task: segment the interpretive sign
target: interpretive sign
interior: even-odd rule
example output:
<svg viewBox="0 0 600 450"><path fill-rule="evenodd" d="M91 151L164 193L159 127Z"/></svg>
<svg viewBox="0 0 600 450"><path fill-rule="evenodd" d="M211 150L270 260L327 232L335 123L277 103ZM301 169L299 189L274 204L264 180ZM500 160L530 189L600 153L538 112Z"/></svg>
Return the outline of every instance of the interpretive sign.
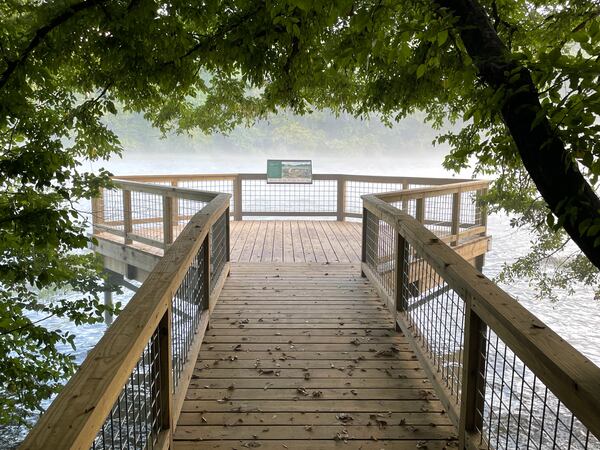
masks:
<svg viewBox="0 0 600 450"><path fill-rule="evenodd" d="M273 183L308 184L312 183L312 160L267 160L267 183Z"/></svg>

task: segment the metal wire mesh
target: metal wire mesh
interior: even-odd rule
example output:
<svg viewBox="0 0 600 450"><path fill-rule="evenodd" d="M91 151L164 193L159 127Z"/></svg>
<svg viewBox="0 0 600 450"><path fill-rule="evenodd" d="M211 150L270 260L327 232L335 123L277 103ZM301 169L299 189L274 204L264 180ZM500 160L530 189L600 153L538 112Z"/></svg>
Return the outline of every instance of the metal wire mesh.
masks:
<svg viewBox="0 0 600 450"><path fill-rule="evenodd" d="M212 225L211 230L211 283L216 282L219 278L228 259L229 247L228 232L229 210L226 210L216 222Z"/></svg>
<svg viewBox="0 0 600 450"><path fill-rule="evenodd" d="M160 242L163 242L163 231L162 227L163 217L163 199L161 195L135 191L130 191L131 199L131 205L132 233L138 236ZM130 213L125 207L125 214Z"/></svg>
<svg viewBox="0 0 600 450"><path fill-rule="evenodd" d="M102 189L100 198L94 206L96 208L92 211L94 223L99 224L119 232L123 232L124 227L123 196L121 189Z"/></svg>
<svg viewBox="0 0 600 450"><path fill-rule="evenodd" d="M177 237L193 216L204 208L209 203L201 201L178 198L176 198L173 207L173 221L172 221L174 228L173 236L175 240Z"/></svg>
<svg viewBox="0 0 600 450"><path fill-rule="evenodd" d="M394 191L399 191L408 187L403 187L403 183L375 182L351 181L346 181L345 194L345 213L351 213L358 214L362 213L362 201L361 196L371 194Z"/></svg>
<svg viewBox="0 0 600 450"><path fill-rule="evenodd" d="M244 213L266 213L263 215L270 215L267 213L323 213L323 215L335 215L337 207L337 180L313 180L313 184L269 184L264 180L252 180L242 180L242 209Z"/></svg>
<svg viewBox="0 0 600 450"><path fill-rule="evenodd" d="M396 284L396 232L393 226L380 219L370 211L365 210L365 217L363 221L363 227L365 227L365 261L380 284L390 296L394 295Z"/></svg>
<svg viewBox="0 0 600 450"><path fill-rule="evenodd" d="M402 313L411 329L413 335L420 343L423 349L430 359L457 405L460 400L460 394L462 375L465 312L463 299L458 295L409 243L405 241L403 254L404 258L399 300Z"/></svg>
<svg viewBox="0 0 600 450"><path fill-rule="evenodd" d="M190 179L188 180L182 179L177 181L176 186L179 187L214 192L227 193L232 195L230 202L230 210L233 210L234 206L233 203L234 199L233 195L234 187L234 179Z"/></svg>
<svg viewBox="0 0 600 450"><path fill-rule="evenodd" d="M423 199L424 203L424 223L427 228L438 236L443 237L451 234L453 213L453 194L446 194Z"/></svg>
<svg viewBox="0 0 600 450"><path fill-rule="evenodd" d="M478 393L481 400L477 410L478 430L481 434L481 443L483 447L497 450L506 449L600 449L600 442L513 352L493 331L486 329L482 333L486 343L482 348L485 363L481 370L483 384Z"/></svg>
<svg viewBox="0 0 600 450"><path fill-rule="evenodd" d="M206 239L192 261L185 275L172 300L172 313L171 317L172 331L172 360L174 388L178 385L184 366L188 359L188 355L203 312L208 307L208 290L205 267L206 263Z"/></svg>
<svg viewBox="0 0 600 450"><path fill-rule="evenodd" d="M92 445L91 449L152 449L156 444L158 435L161 430L161 393L160 364L159 330L157 329L152 336L134 369Z"/></svg>

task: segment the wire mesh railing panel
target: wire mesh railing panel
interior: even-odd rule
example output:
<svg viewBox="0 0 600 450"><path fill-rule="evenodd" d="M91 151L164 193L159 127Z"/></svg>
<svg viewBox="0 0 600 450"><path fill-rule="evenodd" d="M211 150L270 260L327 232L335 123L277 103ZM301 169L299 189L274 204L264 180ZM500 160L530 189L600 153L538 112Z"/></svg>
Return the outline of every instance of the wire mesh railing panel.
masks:
<svg viewBox="0 0 600 450"><path fill-rule="evenodd" d="M365 210L365 218L363 222L363 227L365 227L365 262L371 270L382 288L385 290L388 295L393 296L396 288L396 242L397 236L394 227L383 220L379 219L376 215L369 211Z"/></svg>
<svg viewBox="0 0 600 450"><path fill-rule="evenodd" d="M461 193L461 199L460 218L461 228L466 229L474 227L482 226L484 222L484 218L482 214L481 199L486 190L482 189L475 191L470 191Z"/></svg>
<svg viewBox="0 0 600 450"><path fill-rule="evenodd" d="M360 196L385 192L398 191L403 189L403 183L375 182L352 181L348 180L345 187L345 199L344 212L347 213L358 214L362 213L362 200Z"/></svg>
<svg viewBox="0 0 600 450"><path fill-rule="evenodd" d="M163 242L163 230L162 226L163 220L163 199L161 195L136 191L131 191L131 207L132 233L145 238L151 239L155 241Z"/></svg>
<svg viewBox="0 0 600 450"><path fill-rule="evenodd" d="M178 198L174 199L173 223L174 229L173 236L175 240L177 237L193 216L204 208L209 203L202 201L193 200Z"/></svg>
<svg viewBox="0 0 600 450"><path fill-rule="evenodd" d="M232 194L230 201L230 210L233 210L233 206L234 180L231 179L213 180L189 179L191 180L178 180L177 187L193 189L197 190Z"/></svg>
<svg viewBox="0 0 600 450"><path fill-rule="evenodd" d="M442 381L456 403L460 403L464 337L464 324L465 312L463 300L409 243L405 241L402 280L400 291L400 308L410 327L412 334L418 341L433 365L437 370Z"/></svg>
<svg viewBox="0 0 600 450"><path fill-rule="evenodd" d="M94 221L117 231L123 231L124 227L123 191L120 189L102 189L101 201L97 202L95 206L98 208L98 211L93 211L94 217Z"/></svg>
<svg viewBox="0 0 600 450"><path fill-rule="evenodd" d="M228 240L227 235L229 215L229 210L226 210L216 222L212 225L211 232L211 282L216 283L220 276L227 260L228 250Z"/></svg>
<svg viewBox="0 0 600 450"><path fill-rule="evenodd" d="M117 449L150 449L155 448L159 432L161 431L161 392L159 330L156 330L148 343L122 391L113 406L105 422L96 437L92 445L92 450Z"/></svg>
<svg viewBox="0 0 600 450"><path fill-rule="evenodd" d="M206 277L206 239L193 259L171 302L172 306L171 324L172 328L172 364L174 389L179 383L181 374L188 359L188 355L201 319L202 312L208 307L208 285L209 281Z"/></svg>
<svg viewBox="0 0 600 450"><path fill-rule="evenodd" d="M337 180L314 180L312 184L269 184L264 180L242 180L242 213L256 212L275 213L314 213L335 214L337 205Z"/></svg>
<svg viewBox="0 0 600 450"><path fill-rule="evenodd" d="M399 210L413 217L416 217L416 207L417 203L416 199L409 199L401 201L389 203Z"/></svg>
<svg viewBox="0 0 600 450"><path fill-rule="evenodd" d="M486 328L481 333L487 345L482 346L482 358L485 362L481 370L482 385L478 391L479 401L477 411L477 421L483 447L496 450L511 449L600 449L600 443L571 412L515 354L494 332Z"/></svg>
<svg viewBox="0 0 600 450"><path fill-rule="evenodd" d="M427 228L438 236L443 237L451 234L453 214L453 194L446 194L430 197L424 199L424 223Z"/></svg>

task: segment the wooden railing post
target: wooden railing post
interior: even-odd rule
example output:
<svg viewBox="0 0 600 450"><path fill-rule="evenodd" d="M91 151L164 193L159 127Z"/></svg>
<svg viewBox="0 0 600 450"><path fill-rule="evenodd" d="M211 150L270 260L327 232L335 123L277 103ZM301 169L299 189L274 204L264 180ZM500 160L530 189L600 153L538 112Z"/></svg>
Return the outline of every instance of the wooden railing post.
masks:
<svg viewBox="0 0 600 450"><path fill-rule="evenodd" d="M402 211L408 214L408 201L409 200L406 199L402 200ZM402 183L402 190L408 190L410 186L410 185L407 180Z"/></svg>
<svg viewBox="0 0 600 450"><path fill-rule="evenodd" d="M425 220L425 198L419 198L417 199L416 200L416 219L419 223L423 224Z"/></svg>
<svg viewBox="0 0 600 450"><path fill-rule="evenodd" d="M179 203L178 198L174 197L173 199L172 206L172 222L175 227L179 224ZM178 186L178 182L176 179L171 181L171 186L176 188Z"/></svg>
<svg viewBox="0 0 600 450"><path fill-rule="evenodd" d="M204 286L205 291L203 297L206 302L202 307L204 309L210 309L210 295L212 291L212 285L213 281L211 278L212 269L211 266L211 260L212 234L211 227L208 232L205 239L204 269L203 278L206 282Z"/></svg>
<svg viewBox="0 0 600 450"><path fill-rule="evenodd" d="M100 231L95 228L95 225L102 225L104 222L104 208L103 189L101 188L97 197L93 197L91 205L92 207L92 215L93 233Z"/></svg>
<svg viewBox="0 0 600 450"><path fill-rule="evenodd" d="M466 448L467 442L476 431L482 429L482 416L484 397L483 393L485 386L483 371L485 360L485 343L487 332L486 324L481 319L472 309L471 297L466 297L465 303L464 343L462 375L461 398L459 425L459 448Z"/></svg>
<svg viewBox="0 0 600 450"><path fill-rule="evenodd" d="M407 271L406 262L406 239L396 229L396 268L395 291L395 300L396 310L395 315L405 310L405 306L403 297L403 293L405 289L404 283L405 279L404 275ZM395 327L398 327L397 323Z"/></svg>
<svg viewBox="0 0 600 450"><path fill-rule="evenodd" d="M366 264L367 259L366 255L367 251L367 225L368 221L367 220L368 210L363 207L362 228L362 232L361 255L361 262ZM366 278L366 275L361 267L361 276Z"/></svg>
<svg viewBox="0 0 600 450"><path fill-rule="evenodd" d="M171 342L172 338L171 319L172 312L170 304L159 324L159 340L158 344L160 359L159 365L160 381L160 387L161 429L167 432L166 437L170 443L162 448L172 448L173 432L173 386L172 363L172 347Z"/></svg>
<svg viewBox="0 0 600 450"><path fill-rule="evenodd" d="M483 204L482 203L481 197L487 193L488 189L485 188L478 191L476 197L476 207L480 217L480 225L486 229L481 235L487 235L487 224L488 216L487 205Z"/></svg>
<svg viewBox="0 0 600 450"><path fill-rule="evenodd" d="M242 179L240 174L237 174L234 180L233 188L234 220L239 221L243 220L242 209Z"/></svg>
<svg viewBox="0 0 600 450"><path fill-rule="evenodd" d="M124 243L127 245L132 243L132 239L128 235L133 232L132 207L132 196L131 191L127 190L123 190L123 206L124 228Z"/></svg>
<svg viewBox="0 0 600 450"><path fill-rule="evenodd" d="M231 260L230 255L231 250L230 245L230 212L229 208L227 208L225 213L226 231L225 229L226 235L226 250L225 261L228 262ZM229 272L228 275L229 277Z"/></svg>
<svg viewBox="0 0 600 450"><path fill-rule="evenodd" d="M337 221L344 221L345 217L345 201L346 193L345 195L346 187L346 180L343 176L337 177Z"/></svg>
<svg viewBox="0 0 600 450"><path fill-rule="evenodd" d="M166 195L163 195L163 242L166 249L173 242L173 209L174 197L170 197Z"/></svg>
<svg viewBox="0 0 600 450"><path fill-rule="evenodd" d="M451 234L453 237L450 243L451 246L457 245L459 239L460 227L460 222L461 200L461 192L453 193L452 202L452 206L451 229Z"/></svg>

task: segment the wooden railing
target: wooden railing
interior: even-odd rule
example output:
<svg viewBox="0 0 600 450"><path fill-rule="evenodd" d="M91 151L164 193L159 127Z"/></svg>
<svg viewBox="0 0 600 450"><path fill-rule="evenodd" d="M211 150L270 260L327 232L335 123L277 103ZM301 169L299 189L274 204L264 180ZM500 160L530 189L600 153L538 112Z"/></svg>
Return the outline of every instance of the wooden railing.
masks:
<svg viewBox="0 0 600 450"><path fill-rule="evenodd" d="M239 174L213 174L118 176L118 180L125 180L143 183L151 183L165 186L228 193L232 195L230 210L235 220L241 220L245 217L334 217L338 220L362 217L362 195L471 181L466 179L353 175L341 174L313 174L313 184L268 184L266 174L250 173Z"/></svg>
<svg viewBox="0 0 600 450"><path fill-rule="evenodd" d="M173 428L182 405L212 308L229 271L229 195L150 186L120 182L118 186L125 206L125 220L120 220L124 239L140 239L131 231L136 223L151 223L155 218L152 210L146 217L126 216L133 192L151 196L153 204L159 199L162 206L162 220L174 216L173 197L193 202L198 208L173 244L169 245L173 237L165 233L166 253L149 276L96 346L92 349L78 370L28 435L21 449L153 448L164 449L171 445ZM103 217L104 221L95 226L117 227L111 218Z"/></svg>
<svg viewBox="0 0 600 450"><path fill-rule="evenodd" d="M241 220L245 217L334 217L338 220L362 218L362 195L386 192L387 199L412 214L446 242L456 246L466 239L485 235L487 214L479 199L486 193L489 183L485 181L427 178L346 175L314 175L314 184L267 184L265 174L214 174L200 175L121 176L113 180L114 188L103 190L100 197L94 200L92 206L94 234L104 233L121 237L125 243L138 242L163 249L170 245L193 214L211 198L207 191L230 193L231 197L230 209L234 219Z"/></svg>
<svg viewBox="0 0 600 450"><path fill-rule="evenodd" d="M94 233L104 232L122 237L125 243L130 243L134 241L165 249L173 243L179 233L194 214L216 197L216 193L191 189L115 179L111 189L103 189L100 196L92 200L92 214Z"/></svg>
<svg viewBox="0 0 600 450"><path fill-rule="evenodd" d="M421 198L435 203L433 189L422 191L422 198L405 192L363 196L363 274L373 282L396 315L397 325L408 338L434 385L450 417L459 430L460 448L518 449L523 448L600 448L600 369L464 259L443 241L456 242L463 232L462 219L457 222L456 202L470 186L457 184L452 192L441 186L437 192L454 198L450 231L443 240L421 219L427 205L418 205ZM479 232L482 221L464 230ZM411 208L405 201L417 203Z"/></svg>

